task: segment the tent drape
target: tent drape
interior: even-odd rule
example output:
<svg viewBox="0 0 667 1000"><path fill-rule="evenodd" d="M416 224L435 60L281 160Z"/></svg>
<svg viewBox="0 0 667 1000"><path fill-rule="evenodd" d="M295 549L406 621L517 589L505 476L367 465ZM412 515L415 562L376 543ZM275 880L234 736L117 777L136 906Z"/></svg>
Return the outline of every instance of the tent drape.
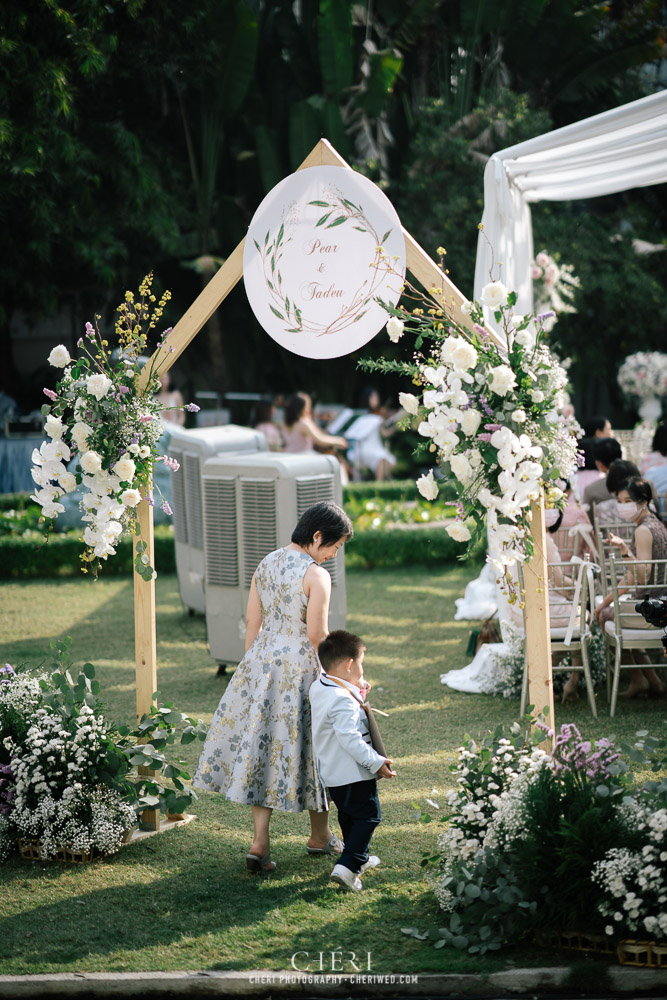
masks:
<svg viewBox="0 0 667 1000"><path fill-rule="evenodd" d="M481 289L490 279L490 272L518 294L516 311L521 314L531 311L533 306L531 270L533 245L530 203L542 200L560 201L594 197L667 181L667 90L510 147L493 155L485 168L483 230L479 235L473 295L479 299Z"/></svg>

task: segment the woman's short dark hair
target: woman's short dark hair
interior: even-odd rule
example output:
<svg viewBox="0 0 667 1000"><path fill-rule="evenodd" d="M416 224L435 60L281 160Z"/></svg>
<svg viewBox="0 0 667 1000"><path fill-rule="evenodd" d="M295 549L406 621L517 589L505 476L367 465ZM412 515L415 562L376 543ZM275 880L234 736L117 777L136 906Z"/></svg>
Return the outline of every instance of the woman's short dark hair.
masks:
<svg viewBox="0 0 667 1000"><path fill-rule="evenodd" d="M646 479L640 476L635 476L626 481L616 492L620 492L623 488L627 491L633 501L638 502L646 501L649 505L653 498L653 496L650 482Z"/></svg>
<svg viewBox="0 0 667 1000"><path fill-rule="evenodd" d="M667 423L663 422L656 427L652 442L652 450L658 452L664 456L667 456Z"/></svg>
<svg viewBox="0 0 667 1000"><path fill-rule="evenodd" d="M606 488L611 495L616 494L625 484L629 479L639 476L639 470L635 464L627 460L617 459L610 464L605 481Z"/></svg>
<svg viewBox="0 0 667 1000"><path fill-rule="evenodd" d="M612 462L622 457L622 449L618 440L612 437L594 438L593 450L595 459L608 469Z"/></svg>
<svg viewBox="0 0 667 1000"><path fill-rule="evenodd" d="M311 544L317 531L321 532L323 545L329 545L333 544L343 537L349 540L353 535L353 528L350 519L343 509L333 501L322 501L309 506L299 519L291 537L292 543L303 546L307 546Z"/></svg>
<svg viewBox="0 0 667 1000"><path fill-rule="evenodd" d="M284 414L284 422L286 427L290 428L296 424L303 414L306 407L306 396L302 393L298 393L289 397L285 405Z"/></svg>

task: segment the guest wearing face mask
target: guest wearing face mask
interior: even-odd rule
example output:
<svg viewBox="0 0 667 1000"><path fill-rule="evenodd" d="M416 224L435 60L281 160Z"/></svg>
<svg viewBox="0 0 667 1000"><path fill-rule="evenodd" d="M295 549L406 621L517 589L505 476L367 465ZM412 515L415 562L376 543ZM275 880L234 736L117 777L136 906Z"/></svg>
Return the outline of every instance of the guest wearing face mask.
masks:
<svg viewBox="0 0 667 1000"><path fill-rule="evenodd" d="M636 525L632 548L624 539L610 534L609 543L619 549L621 557L640 560L667 559L667 529L650 507L652 500L651 484L645 479L637 476L630 479L616 491L617 513L622 519ZM630 684L626 691L620 693L620 698L645 697L649 695L660 696L665 693L665 687L653 669L642 665L650 662L647 654L641 650L629 650L624 653L623 663L636 663L638 668L630 671ZM657 568L653 566L648 579L634 579L632 571L628 573L626 585L619 589L619 594L628 593L634 584L637 600L642 598L641 584L666 583L664 568L660 568L660 579L653 580ZM614 618L613 596L610 592L595 611L595 619L601 627Z"/></svg>

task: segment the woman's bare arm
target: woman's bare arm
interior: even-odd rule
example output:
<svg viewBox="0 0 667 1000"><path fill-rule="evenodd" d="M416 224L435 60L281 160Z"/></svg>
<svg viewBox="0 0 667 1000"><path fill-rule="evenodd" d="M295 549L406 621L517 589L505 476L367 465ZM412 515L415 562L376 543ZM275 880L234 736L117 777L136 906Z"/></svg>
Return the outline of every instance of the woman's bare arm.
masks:
<svg viewBox="0 0 667 1000"><path fill-rule="evenodd" d="M262 627L262 614L260 601L256 586L255 575L253 575L246 613L246 626L245 649L246 653L257 637Z"/></svg>
<svg viewBox="0 0 667 1000"><path fill-rule="evenodd" d="M344 437L330 435L320 429L310 417L302 417L299 423L301 428L305 434L313 440L315 444L322 447L347 448L347 441Z"/></svg>
<svg viewBox="0 0 667 1000"><path fill-rule="evenodd" d="M328 572L320 566L313 564L308 569L304 578L304 591L308 598L307 615L306 620L308 637L316 652L320 643L329 634L328 621L329 606L331 593L331 578Z"/></svg>

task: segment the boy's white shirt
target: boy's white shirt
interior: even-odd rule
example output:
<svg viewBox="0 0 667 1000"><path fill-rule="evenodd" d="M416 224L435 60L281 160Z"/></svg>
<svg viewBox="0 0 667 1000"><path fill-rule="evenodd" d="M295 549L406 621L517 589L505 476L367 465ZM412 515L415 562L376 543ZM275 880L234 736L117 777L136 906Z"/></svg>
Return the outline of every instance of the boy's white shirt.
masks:
<svg viewBox="0 0 667 1000"><path fill-rule="evenodd" d="M366 712L358 700L360 693L357 686L338 677L334 680L323 671L310 687L309 696L311 706L313 750L322 783L328 788L373 779L386 759L376 752L371 744Z"/></svg>

